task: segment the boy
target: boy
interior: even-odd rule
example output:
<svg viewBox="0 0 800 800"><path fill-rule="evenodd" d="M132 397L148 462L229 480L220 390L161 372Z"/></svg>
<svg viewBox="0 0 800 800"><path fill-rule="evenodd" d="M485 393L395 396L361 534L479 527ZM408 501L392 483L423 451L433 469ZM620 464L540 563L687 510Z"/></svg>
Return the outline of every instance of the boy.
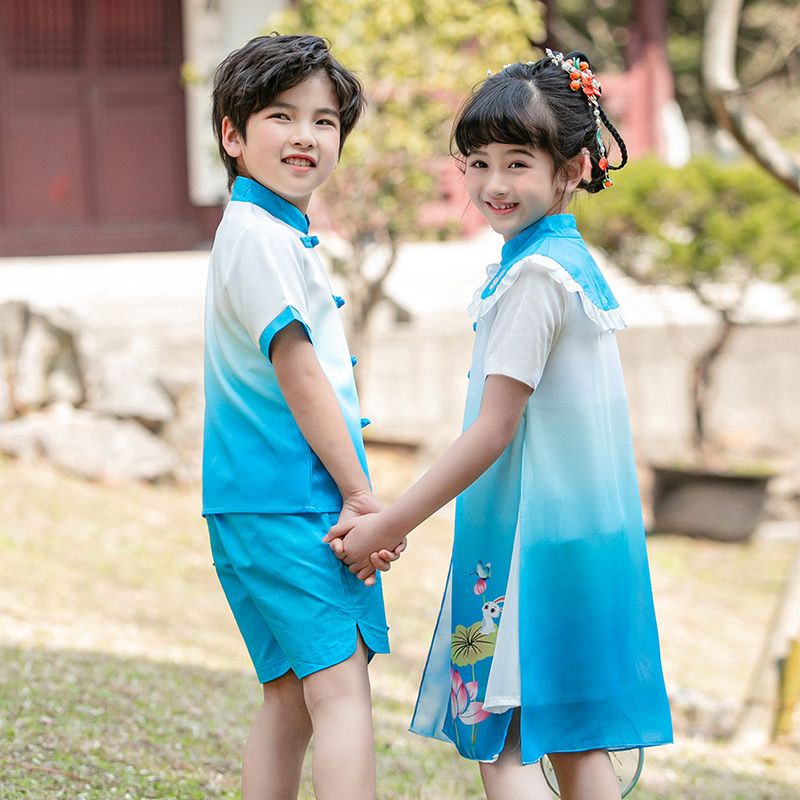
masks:
<svg viewBox="0 0 800 800"><path fill-rule="evenodd" d="M305 215L311 196L336 167L343 143L361 114L365 100L358 80L332 57L325 42L316 36L272 36L258 37L228 56L215 71L212 123L232 194L214 241L207 290L205 325L205 418L202 499L217 573L263 687L264 700L246 743L243 764L243 800L297 797L304 753L314 730L313 779L318 798L374 798L375 767L367 661L373 653L389 651L380 581L365 587L348 571L321 540L333 522L380 509L368 479L353 370L337 309L344 301L333 296ZM396 555L385 553L383 570Z"/></svg>

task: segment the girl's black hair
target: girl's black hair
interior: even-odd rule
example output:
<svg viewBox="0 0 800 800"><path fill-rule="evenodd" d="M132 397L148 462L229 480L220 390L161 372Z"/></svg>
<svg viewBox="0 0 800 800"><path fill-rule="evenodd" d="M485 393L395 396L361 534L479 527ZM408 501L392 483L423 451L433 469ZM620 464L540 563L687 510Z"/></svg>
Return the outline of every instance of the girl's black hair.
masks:
<svg viewBox="0 0 800 800"><path fill-rule="evenodd" d="M227 154L222 143L221 132L222 120L227 116L242 138L246 140L246 125L251 115L270 105L277 95L296 86L317 72L324 72L332 82L339 104L340 128L340 153L346 139L365 108L365 97L362 85L353 73L342 66L331 54L328 41L313 35L281 35L273 33L267 36L256 37L239 49L229 54L216 69L213 82L212 103L212 124L221 159L227 170L229 190L237 176L236 159Z"/></svg>
<svg viewBox="0 0 800 800"><path fill-rule="evenodd" d="M568 161L579 154L584 146L589 151L592 167L591 180L582 182L579 187L593 194L603 189L608 173L598 165L601 155L597 139L597 126L592 107L582 90L571 90L569 74L547 56L536 62L518 63L506 66L498 73L489 77L475 89L458 113L451 139L451 153L462 162L471 153L493 143L526 145L549 153L557 173ZM621 154L621 163L608 169L621 169L627 162L627 149L621 136L601 109L600 118L617 143ZM586 55L577 50L563 56L567 61L576 58L588 62Z"/></svg>

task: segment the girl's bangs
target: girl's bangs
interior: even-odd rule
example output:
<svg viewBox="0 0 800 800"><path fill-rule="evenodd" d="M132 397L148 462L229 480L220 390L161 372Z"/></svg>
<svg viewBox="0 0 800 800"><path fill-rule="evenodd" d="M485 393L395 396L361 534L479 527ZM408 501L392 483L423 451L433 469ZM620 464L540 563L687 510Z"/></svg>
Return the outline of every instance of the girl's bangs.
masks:
<svg viewBox="0 0 800 800"><path fill-rule="evenodd" d="M460 115L455 128L453 139L459 154L464 157L493 143L525 145L538 149L546 149L553 136L551 116L543 103L535 103L530 85L526 81L513 80L481 91L468 100Z"/></svg>

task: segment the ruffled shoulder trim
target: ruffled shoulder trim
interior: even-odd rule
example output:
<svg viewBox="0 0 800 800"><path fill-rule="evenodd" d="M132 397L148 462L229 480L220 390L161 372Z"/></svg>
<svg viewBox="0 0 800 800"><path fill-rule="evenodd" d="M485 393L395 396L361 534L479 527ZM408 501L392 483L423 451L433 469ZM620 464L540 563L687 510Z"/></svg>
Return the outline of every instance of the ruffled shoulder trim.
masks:
<svg viewBox="0 0 800 800"><path fill-rule="evenodd" d="M477 321L491 309L518 278L524 268L543 269L555 282L564 287L567 292L579 294L583 310L589 319L603 331L623 330L627 325L619 307L606 310L593 303L584 290L564 267L552 258L538 254L534 254L521 259L508 270L497 285L493 292L486 294L486 287L500 269L499 265L490 265L488 282L477 289L467 309L470 318Z"/></svg>

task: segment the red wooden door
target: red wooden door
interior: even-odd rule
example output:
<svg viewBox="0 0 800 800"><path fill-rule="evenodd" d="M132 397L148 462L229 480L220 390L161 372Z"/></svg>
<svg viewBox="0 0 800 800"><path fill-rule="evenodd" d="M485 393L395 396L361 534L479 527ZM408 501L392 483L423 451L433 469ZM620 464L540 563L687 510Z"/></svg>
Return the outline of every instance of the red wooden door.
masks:
<svg viewBox="0 0 800 800"><path fill-rule="evenodd" d="M3 0L0 11L0 253L91 252L192 246L199 236L187 195L183 92L180 82L181 46L181 0Z"/></svg>

